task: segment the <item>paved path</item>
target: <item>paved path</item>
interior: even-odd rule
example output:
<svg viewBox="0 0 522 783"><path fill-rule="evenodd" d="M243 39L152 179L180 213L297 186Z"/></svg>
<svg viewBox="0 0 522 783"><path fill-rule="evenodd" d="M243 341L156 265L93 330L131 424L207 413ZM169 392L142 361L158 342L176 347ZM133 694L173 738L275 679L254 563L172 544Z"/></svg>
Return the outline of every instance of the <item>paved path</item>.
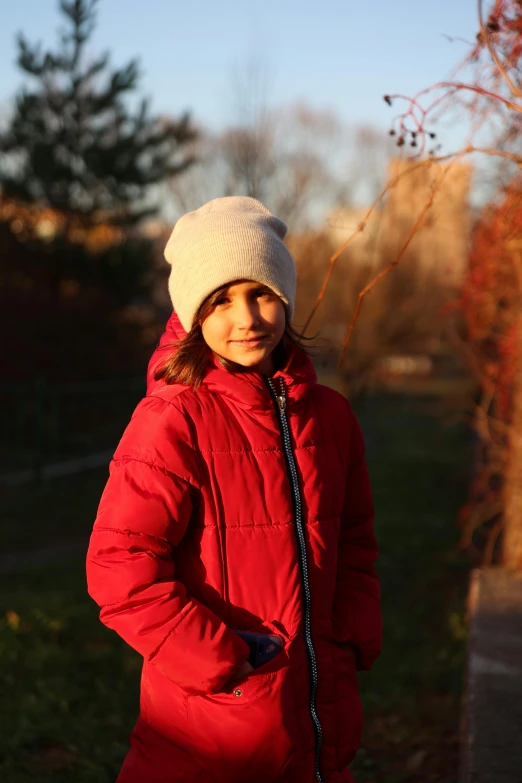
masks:
<svg viewBox="0 0 522 783"><path fill-rule="evenodd" d="M465 736L463 746L463 783L522 783L522 574L498 568L476 569L472 575L470 595L470 627Z"/></svg>

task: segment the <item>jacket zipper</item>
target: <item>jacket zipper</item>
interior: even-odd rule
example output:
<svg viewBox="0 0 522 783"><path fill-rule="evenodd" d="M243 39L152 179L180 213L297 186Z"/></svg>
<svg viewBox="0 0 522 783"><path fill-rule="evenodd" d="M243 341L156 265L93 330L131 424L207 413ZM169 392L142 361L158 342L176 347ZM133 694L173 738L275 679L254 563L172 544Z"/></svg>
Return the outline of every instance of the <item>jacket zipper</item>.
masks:
<svg viewBox="0 0 522 783"><path fill-rule="evenodd" d="M286 398L284 382L280 377L280 395L277 392L272 378L265 376L270 391L274 400L278 416L281 436L293 498L295 528L298 547L298 552L302 591L304 600L304 629L306 649L309 663L310 681L310 711L316 739L315 752L315 776L318 783L323 783L320 768L320 762L323 740L323 734L316 707L316 699L318 684L318 676L317 661L311 633L311 594L309 581L308 564L302 514L301 496L286 410Z"/></svg>

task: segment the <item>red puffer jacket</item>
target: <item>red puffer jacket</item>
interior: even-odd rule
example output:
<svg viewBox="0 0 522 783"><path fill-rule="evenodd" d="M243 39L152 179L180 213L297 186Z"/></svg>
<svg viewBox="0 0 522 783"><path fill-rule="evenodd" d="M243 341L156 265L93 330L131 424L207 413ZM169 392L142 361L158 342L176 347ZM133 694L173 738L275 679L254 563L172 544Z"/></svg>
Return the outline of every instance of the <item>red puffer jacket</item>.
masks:
<svg viewBox="0 0 522 783"><path fill-rule="evenodd" d="M361 432L347 401L336 392L317 383L312 363L300 349L295 349L288 371L274 373L271 391L267 379L256 373L232 374L215 364L197 391L185 386L151 382L152 371L163 357L164 346L151 359L149 392L136 409L116 451L91 538L87 564L89 593L101 607L101 620L144 656L139 717L118 783L348 783L352 778L346 767L359 745L362 717L353 657L337 643L347 642L356 649L360 668L368 669L379 653L381 636L379 584L372 566L376 557L371 496ZM247 659L250 649L234 630L251 630L279 635L285 642L281 653L242 680L232 678ZM174 316L162 341L164 345L184 334Z"/></svg>

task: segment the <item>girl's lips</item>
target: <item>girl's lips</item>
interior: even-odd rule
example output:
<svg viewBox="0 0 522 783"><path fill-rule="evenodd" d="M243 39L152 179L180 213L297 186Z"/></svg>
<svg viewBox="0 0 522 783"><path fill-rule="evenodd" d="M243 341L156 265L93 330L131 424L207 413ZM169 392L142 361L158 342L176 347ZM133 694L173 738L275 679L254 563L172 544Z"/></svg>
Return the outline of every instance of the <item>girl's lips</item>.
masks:
<svg viewBox="0 0 522 783"><path fill-rule="evenodd" d="M258 338L241 340L232 340L228 342L243 347L257 347L262 344L262 342L266 339L266 335Z"/></svg>

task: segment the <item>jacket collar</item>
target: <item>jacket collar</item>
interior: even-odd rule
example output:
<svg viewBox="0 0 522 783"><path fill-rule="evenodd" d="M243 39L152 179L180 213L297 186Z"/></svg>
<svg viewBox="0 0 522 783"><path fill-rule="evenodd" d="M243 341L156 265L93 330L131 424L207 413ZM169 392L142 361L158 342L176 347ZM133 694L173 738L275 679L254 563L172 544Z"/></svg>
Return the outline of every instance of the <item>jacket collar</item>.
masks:
<svg viewBox="0 0 522 783"><path fill-rule="evenodd" d="M217 359L213 359L200 387L201 391L220 393L234 401L239 407L258 411L271 413L274 408L266 380L259 372L230 372L224 369ZM273 376L277 390L282 377L285 386L287 399L290 405L299 401L317 381L316 373L310 358L300 347L294 346L285 368L276 371ZM148 372L148 394L165 384L152 378L157 367L165 359L168 352L172 351L172 344L187 335L177 316L174 312L167 323L165 332L149 363Z"/></svg>
<svg viewBox="0 0 522 783"><path fill-rule="evenodd" d="M266 378L258 372L230 372L224 369L216 359L207 373L200 388L213 392L220 393L234 401L239 407L259 411L272 412L273 404ZM281 377L284 383L287 400L290 406L299 401L316 382L316 373L309 356L295 345L286 369L277 370L272 377L278 391Z"/></svg>

